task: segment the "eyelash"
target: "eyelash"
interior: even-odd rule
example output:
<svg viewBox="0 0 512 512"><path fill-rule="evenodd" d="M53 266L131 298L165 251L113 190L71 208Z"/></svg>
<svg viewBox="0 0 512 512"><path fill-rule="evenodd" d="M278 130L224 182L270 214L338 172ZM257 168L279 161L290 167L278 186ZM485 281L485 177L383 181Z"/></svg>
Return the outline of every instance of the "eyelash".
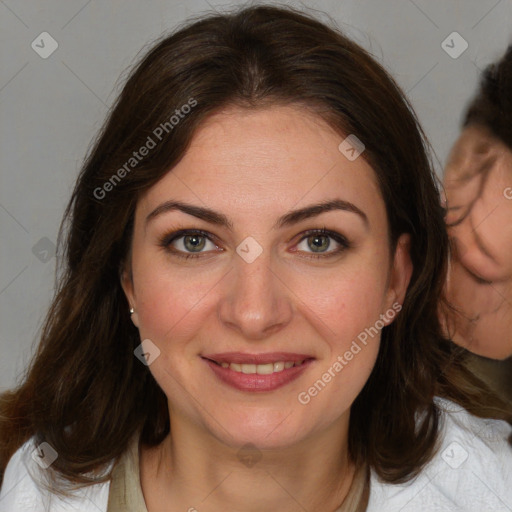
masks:
<svg viewBox="0 0 512 512"><path fill-rule="evenodd" d="M165 249L174 256L180 257L186 259L202 257L203 253L185 253L170 247L173 242L188 235L200 235L206 238L214 244L214 236L207 232L197 229L182 229L169 234L164 235L159 241L159 245ZM313 235L326 236L335 240L341 247L327 253L321 254L311 254L303 257L314 259L327 258L332 257L351 247L350 242L343 236L338 233L328 230L325 227L321 229L313 229L305 231L302 237L297 244Z"/></svg>

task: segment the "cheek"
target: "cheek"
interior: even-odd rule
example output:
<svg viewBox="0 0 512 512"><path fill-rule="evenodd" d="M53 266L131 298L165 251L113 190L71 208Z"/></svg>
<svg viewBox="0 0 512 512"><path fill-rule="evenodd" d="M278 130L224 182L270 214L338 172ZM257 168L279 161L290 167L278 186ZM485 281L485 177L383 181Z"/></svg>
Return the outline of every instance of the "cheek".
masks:
<svg viewBox="0 0 512 512"><path fill-rule="evenodd" d="M329 425L350 408L368 380L376 362L380 343L380 331L374 337L368 336L364 344L356 338L348 343L338 344L332 357L322 362L297 396L299 403L308 408L308 412L313 417L320 416L323 425Z"/></svg>
<svg viewBox="0 0 512 512"><path fill-rule="evenodd" d="M307 279L297 276L293 289L301 301L305 303L311 311L328 326L340 342L356 336L364 329L373 325L383 311L382 307L384 300L387 274L383 271L388 263L386 257L378 258L372 254L371 258L363 257L355 259L348 264L316 278L312 277Z"/></svg>
<svg viewBox="0 0 512 512"><path fill-rule="evenodd" d="M307 291L297 293L315 316L323 321L326 327L330 328L332 334L339 343L354 337L365 328L373 324L379 316L382 311L380 310L381 300L379 296L376 283L368 283L362 284L360 279L355 276L347 280L339 281L334 278L329 280L329 286L314 288L309 286Z"/></svg>
<svg viewBox="0 0 512 512"><path fill-rule="evenodd" d="M364 386L372 371L378 354L382 329L397 316L397 310L385 311L381 310L383 285L382 276L367 272L363 274L356 273L349 278L342 275L325 281L324 286L308 287L310 293L304 301L303 315L307 317L319 337L317 344L323 348L318 351L321 356L308 388L302 390L307 393L310 388L313 397L321 394L323 398L318 400L318 405L327 407L330 400L334 400L332 414L338 413L350 405ZM297 293L301 297L306 297L306 293Z"/></svg>
<svg viewBox="0 0 512 512"><path fill-rule="evenodd" d="M212 292L213 279L201 271L196 271L193 266L179 268L176 264L172 265L164 256L154 254L150 256L142 255L134 264L133 269L136 288L137 307L141 336L153 338L161 343L170 337L177 338L183 337L183 330L193 322L193 318L203 311Z"/></svg>
<svg viewBox="0 0 512 512"><path fill-rule="evenodd" d="M199 279L191 275L186 278L178 276L175 272L173 275L152 271L140 276L140 280L143 284L139 290L137 302L138 306L139 321L142 329L146 329L148 338L152 336L161 341L178 332L182 337L184 328L191 323L196 316L201 313L208 302L208 292L211 288L205 279Z"/></svg>
<svg viewBox="0 0 512 512"><path fill-rule="evenodd" d="M496 204L500 204L499 208L489 216L488 222L483 220L484 233L482 237L487 245L495 260L498 267L498 278L505 279L512 277L512 260L511 256L512 252L512 201L505 202L501 200L503 204L496 202Z"/></svg>
<svg viewBox="0 0 512 512"><path fill-rule="evenodd" d="M388 263L384 255L380 266L376 265L374 259L371 265L362 258L359 263L346 272L342 271L325 279L321 286L308 285L298 296L309 298L304 300L310 310L309 316L312 322L315 316L320 320L316 322L317 332L321 332L326 344L326 350L312 381L310 390L318 395L317 406L326 407L331 403L331 414L335 415L351 405L367 381L375 364L379 349L382 329L396 318L399 311L392 309L385 311L382 306L386 282L386 274L382 272Z"/></svg>
<svg viewBox="0 0 512 512"><path fill-rule="evenodd" d="M134 273L134 280L138 277L139 287L137 291L137 309L139 320L139 330L141 339L150 339L160 350L159 356L150 366L151 373L168 397L173 397L173 403L180 403L182 407L189 407L190 397L201 397L201 389L195 387L195 382L188 382L197 362L197 355L201 350L201 343L204 339L202 331L206 316L205 312L210 306L214 295L208 282L189 270L187 274L174 271L171 273L165 265L158 267L153 263L137 274ZM187 389L184 395L183 382L187 382Z"/></svg>
<svg viewBox="0 0 512 512"><path fill-rule="evenodd" d="M380 318L381 313L382 285L378 276L367 273L344 279L331 279L325 289L317 288L309 297L308 305L311 309L310 323L316 322L316 331L321 334L324 348L322 358L298 397L300 403L308 407L312 415L319 414L324 424L329 424L350 408L367 381L374 367L378 354L382 329L386 325ZM396 317L396 311L389 318Z"/></svg>

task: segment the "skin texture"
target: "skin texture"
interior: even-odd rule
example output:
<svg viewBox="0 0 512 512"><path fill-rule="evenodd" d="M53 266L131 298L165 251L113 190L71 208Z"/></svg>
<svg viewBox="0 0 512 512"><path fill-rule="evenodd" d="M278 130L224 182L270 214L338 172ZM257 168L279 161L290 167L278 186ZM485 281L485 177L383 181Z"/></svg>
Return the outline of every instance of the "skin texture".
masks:
<svg viewBox="0 0 512 512"><path fill-rule="evenodd" d="M499 139L494 136L484 126L470 125L464 130L451 151L445 171L444 182L448 210L447 221L449 229L453 250L447 284L447 298L462 313L450 315L451 328L455 330L454 341L479 355L495 359L504 359L512 355L512 151Z"/></svg>
<svg viewBox="0 0 512 512"><path fill-rule="evenodd" d="M375 337L306 406L297 401L298 394L313 385L364 329L371 326L396 303L402 304L412 271L408 235L401 235L393 261L389 256L387 214L373 169L360 157L351 163L337 148L343 138L313 114L291 106L252 111L231 108L209 118L197 132L185 157L141 198L137 206L130 261L121 280L142 339L151 339L161 352L149 368L168 398L172 433L156 449L141 448L141 483L149 510L187 510L195 505L200 511L235 510L331 510L340 504L348 491L354 470L346 455L350 407L367 380L377 357L380 335ZM239 391L221 382L200 355L234 351L257 354L278 351L308 354L316 359L298 379L274 391L254 393ZM182 259L159 245L160 238L178 229L202 229L217 238L204 241L201 258ZM288 211L336 198L351 202L367 215L368 225L355 212L332 210L283 228L273 229L274 222ZM146 223L146 216L170 198L223 212L233 223L232 231L176 210L163 213ZM348 238L350 247L329 258L313 259L316 243L303 232L324 227ZM264 250L251 264L242 259L235 250L250 235ZM249 442L256 446L261 459L251 468L239 462L238 451ZM333 238L321 239L318 243L324 253L333 253L340 245ZM176 250L190 253L182 238L171 243Z"/></svg>

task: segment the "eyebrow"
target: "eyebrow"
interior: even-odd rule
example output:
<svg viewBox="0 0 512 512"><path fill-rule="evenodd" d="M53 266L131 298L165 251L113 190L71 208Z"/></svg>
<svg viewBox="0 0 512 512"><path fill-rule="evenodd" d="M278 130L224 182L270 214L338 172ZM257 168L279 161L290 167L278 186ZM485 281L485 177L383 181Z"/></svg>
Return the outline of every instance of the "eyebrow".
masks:
<svg viewBox="0 0 512 512"><path fill-rule="evenodd" d="M350 212L358 215L363 221L367 230L369 226L368 216L353 203L340 199L334 199L328 201L312 205L296 210L291 211L280 217L274 225L272 229L277 229L290 226L309 218L317 216L323 213L335 210L340 210ZM171 200L163 203L153 210L146 218L146 225L152 220L158 216L167 212L177 210L193 216L215 225L225 227L232 231L233 227L232 223L226 215L208 208L189 204L178 201Z"/></svg>

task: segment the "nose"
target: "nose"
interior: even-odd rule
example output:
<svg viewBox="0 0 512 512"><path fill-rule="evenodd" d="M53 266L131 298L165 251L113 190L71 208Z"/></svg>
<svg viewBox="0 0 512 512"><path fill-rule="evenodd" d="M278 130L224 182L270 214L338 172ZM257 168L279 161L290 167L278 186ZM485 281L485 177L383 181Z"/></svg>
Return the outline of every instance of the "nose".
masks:
<svg viewBox="0 0 512 512"><path fill-rule="evenodd" d="M265 251L255 261L248 263L238 256L234 260L234 268L230 273L225 285L219 305L219 317L222 323L230 329L236 330L240 336L248 340L261 340L282 329L291 322L293 311L292 299L293 293L287 286L284 278L277 273L275 268L271 268L271 262Z"/></svg>

